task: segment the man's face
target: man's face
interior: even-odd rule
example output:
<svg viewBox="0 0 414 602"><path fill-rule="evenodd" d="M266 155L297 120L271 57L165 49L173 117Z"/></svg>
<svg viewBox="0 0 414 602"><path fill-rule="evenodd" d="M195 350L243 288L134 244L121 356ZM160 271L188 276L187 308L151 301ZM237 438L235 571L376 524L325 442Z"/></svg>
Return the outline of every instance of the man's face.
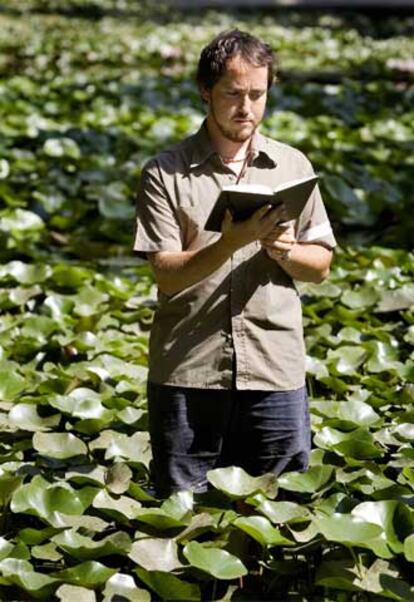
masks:
<svg viewBox="0 0 414 602"><path fill-rule="evenodd" d="M268 66L257 67L247 62L239 56L231 59L227 63L226 72L210 90L204 89L202 93L203 98L209 105L208 118L224 137L233 142L242 143L249 139L263 118L267 97L268 75Z"/></svg>

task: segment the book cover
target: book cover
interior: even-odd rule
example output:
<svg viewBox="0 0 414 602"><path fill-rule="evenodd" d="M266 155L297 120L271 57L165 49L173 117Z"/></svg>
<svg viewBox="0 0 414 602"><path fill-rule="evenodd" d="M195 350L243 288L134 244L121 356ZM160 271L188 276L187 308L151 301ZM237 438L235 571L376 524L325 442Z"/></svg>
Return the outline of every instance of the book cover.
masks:
<svg viewBox="0 0 414 602"><path fill-rule="evenodd" d="M301 179L291 180L280 185L276 189L258 184L239 184L227 186L222 189L205 225L205 230L220 232L226 209L230 210L235 221L242 221L249 218L255 211L264 205L269 204L275 207L283 202L288 220L298 219L317 182L319 176L315 175Z"/></svg>

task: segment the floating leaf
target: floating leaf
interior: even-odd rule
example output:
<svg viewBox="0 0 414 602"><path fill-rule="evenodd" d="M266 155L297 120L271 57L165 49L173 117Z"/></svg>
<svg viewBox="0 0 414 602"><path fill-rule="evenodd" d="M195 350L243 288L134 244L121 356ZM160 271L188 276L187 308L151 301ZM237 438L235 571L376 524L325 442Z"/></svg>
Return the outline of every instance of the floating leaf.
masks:
<svg viewBox="0 0 414 602"><path fill-rule="evenodd" d="M80 585L88 588L102 585L113 575L118 571L115 569L111 569L98 562L92 561L87 561L72 567L55 573L52 575L58 579L74 585Z"/></svg>
<svg viewBox="0 0 414 602"><path fill-rule="evenodd" d="M412 534L407 537L404 541L404 554L407 560L411 562L414 562L414 534Z"/></svg>
<svg viewBox="0 0 414 602"><path fill-rule="evenodd" d="M58 158L63 157L67 157L73 159L78 159L81 155L80 150L76 142L70 138L63 137L61 138L49 138L45 143L43 147L45 154L51 157Z"/></svg>
<svg viewBox="0 0 414 602"><path fill-rule="evenodd" d="M169 572L174 570L183 566L178 557L178 548L176 542L172 539L150 538L145 538L134 542L128 556L137 564L149 571L158 571Z"/></svg>
<svg viewBox="0 0 414 602"><path fill-rule="evenodd" d="M105 479L106 486L112 493L117 494L121 494L127 491L133 474L131 470L127 464L120 462L115 462L108 470Z"/></svg>
<svg viewBox="0 0 414 602"><path fill-rule="evenodd" d="M20 403L13 406L9 413L9 419L11 423L22 430L31 431L49 431L59 424L61 416L60 414L56 414L43 418L38 414L36 405Z"/></svg>
<svg viewBox="0 0 414 602"><path fill-rule="evenodd" d="M226 551L218 548L206 547L195 541L191 541L183 548L183 553L191 565L206 572L214 577L218 579L234 579L246 575L248 571L240 559Z"/></svg>
<svg viewBox="0 0 414 602"><path fill-rule="evenodd" d="M129 602L151 602L151 594L146 590L141 589L137 587L132 576L121 573L115 574L107 580L103 592L104 597L102 602L113 602L118 597L123 600L125 599Z"/></svg>
<svg viewBox="0 0 414 602"><path fill-rule="evenodd" d="M326 539L350 546L357 546L367 547L370 540L374 539L381 535L382 531L381 527L356 516L344 514L335 513L329 516L320 516L315 519L315 524L319 531L323 534Z"/></svg>
<svg viewBox="0 0 414 602"><path fill-rule="evenodd" d="M38 432L33 435L33 446L41 455L59 459L65 459L80 455L84 455L87 454L87 447L85 443L71 433L42 433Z"/></svg>
<svg viewBox="0 0 414 602"><path fill-rule="evenodd" d="M282 535L281 536L280 530L273 527L267 518L260 516L252 516L248 517L241 517L235 520L233 524L240 529L245 532L257 541L263 546L290 546L297 544L293 541L288 539Z"/></svg>
<svg viewBox="0 0 414 602"><path fill-rule="evenodd" d="M85 560L89 560L115 554L119 554L124 555L128 553L131 548L131 542L129 536L123 532L117 532L97 541L78 533L73 529L68 529L53 537L52 540L58 547L76 559Z"/></svg>
<svg viewBox="0 0 414 602"><path fill-rule="evenodd" d="M138 515L141 510L141 504L137 501L126 496L113 497L104 490L101 490L95 497L93 501L93 507L101 510L110 516L114 517L117 520L133 519Z"/></svg>
<svg viewBox="0 0 414 602"><path fill-rule="evenodd" d="M0 573L4 578L3 583L16 584L35 598L43 598L50 596L54 588L57 581L53 576L48 576L35 571L32 565L27 561L14 558L7 558L0 561Z"/></svg>
<svg viewBox="0 0 414 602"><path fill-rule="evenodd" d="M338 374L353 375L364 362L368 356L367 352L363 347L353 346L348 346L344 345L334 350L329 350L327 356L327 362L333 365Z"/></svg>
<svg viewBox="0 0 414 602"><path fill-rule="evenodd" d="M306 507L305 507L293 502L273 502L263 497L257 501L260 503L256 506L256 509L265 515L272 523L281 524L298 521L310 518L310 514Z"/></svg>
<svg viewBox="0 0 414 602"><path fill-rule="evenodd" d="M184 581L169 573L158 571L147 571L141 568L137 568L135 571L139 578L143 582L154 591L163 599L166 600L189 601L189 602L201 600L199 587L195 584Z"/></svg>
<svg viewBox="0 0 414 602"><path fill-rule="evenodd" d="M333 466L321 465L323 466L311 466L306 472L302 473L293 472L285 474L279 477L278 482L280 487L287 490L305 493L313 493L321 489L331 478L333 474Z"/></svg>
<svg viewBox="0 0 414 602"><path fill-rule="evenodd" d="M241 498L249 496L257 492L261 492L272 498L276 496L277 490L277 478L273 473L266 474L260 477L252 477L241 468L234 466L226 468L221 468L208 471L207 476L208 481L216 488L222 491L233 498Z"/></svg>
<svg viewBox="0 0 414 602"><path fill-rule="evenodd" d="M380 300L376 308L376 312L388 312L404 310L414 305L414 285L410 284L406 284L395 290L389 290L381 291Z"/></svg>
<svg viewBox="0 0 414 602"><path fill-rule="evenodd" d="M12 372L8 370L4 370L0 368L0 400L13 401L27 386L27 382L23 377L16 373Z"/></svg>
<svg viewBox="0 0 414 602"><path fill-rule="evenodd" d="M94 592L86 588L72 585L64 584L59 587L56 592L56 597L62 602L72 602L75 600L78 602L96 602L96 597Z"/></svg>
<svg viewBox="0 0 414 602"><path fill-rule="evenodd" d="M379 294L374 288L367 286L356 289L344 291L340 301L347 306L353 309L366 308L372 306L377 302L379 298Z"/></svg>
<svg viewBox="0 0 414 602"><path fill-rule="evenodd" d="M36 515L46 520L53 526L61 527L66 526L65 519L65 515L81 515L91 503L96 494L97 489L86 487L77 491L72 489L67 483L51 484L38 474L27 484L23 485L13 493L11 504L11 510L16 513L25 512Z"/></svg>
<svg viewBox="0 0 414 602"><path fill-rule="evenodd" d="M380 417L373 409L370 405L360 401L354 401L350 400L344 402L316 401L310 402L311 411L315 411L320 414L334 420L330 420L328 424L336 425L348 428L355 428L355 426L369 426L374 424L379 421Z"/></svg>

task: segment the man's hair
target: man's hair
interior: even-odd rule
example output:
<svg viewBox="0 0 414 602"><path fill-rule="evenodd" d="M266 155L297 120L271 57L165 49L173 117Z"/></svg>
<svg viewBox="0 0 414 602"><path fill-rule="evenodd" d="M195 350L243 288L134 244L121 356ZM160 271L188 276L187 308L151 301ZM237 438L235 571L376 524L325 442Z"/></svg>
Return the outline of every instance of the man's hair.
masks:
<svg viewBox="0 0 414 602"><path fill-rule="evenodd" d="M207 89L211 89L224 73L226 69L226 65L227 61L237 56L240 56L247 62L257 67L268 66L268 90L271 86L274 79L276 70L274 54L270 46L246 32L241 31L237 29L221 32L217 37L216 37L202 50L199 61L196 78L198 85Z"/></svg>

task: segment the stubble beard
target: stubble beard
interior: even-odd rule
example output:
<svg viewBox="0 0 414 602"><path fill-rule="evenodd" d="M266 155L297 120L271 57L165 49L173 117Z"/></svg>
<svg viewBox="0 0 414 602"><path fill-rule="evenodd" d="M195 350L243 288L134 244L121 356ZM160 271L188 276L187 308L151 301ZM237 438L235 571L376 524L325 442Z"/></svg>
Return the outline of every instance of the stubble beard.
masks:
<svg viewBox="0 0 414 602"><path fill-rule="evenodd" d="M250 139L253 135L258 127L257 123L252 122L251 127L244 131L230 128L219 122L216 116L213 106L211 112L214 121L216 126L222 135L227 139L232 142L239 143L243 143Z"/></svg>

